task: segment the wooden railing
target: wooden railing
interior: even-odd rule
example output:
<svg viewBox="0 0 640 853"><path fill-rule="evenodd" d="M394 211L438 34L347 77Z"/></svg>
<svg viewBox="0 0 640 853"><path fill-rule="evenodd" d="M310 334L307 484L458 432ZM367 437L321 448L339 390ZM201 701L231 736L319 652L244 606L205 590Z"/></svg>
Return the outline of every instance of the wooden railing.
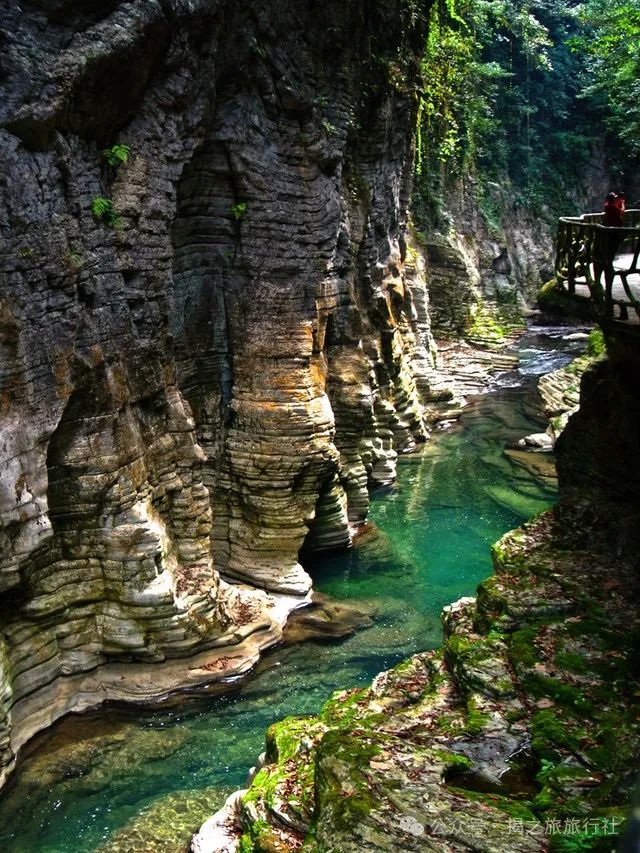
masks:
<svg viewBox="0 0 640 853"><path fill-rule="evenodd" d="M587 286L597 320L629 321L629 308L636 312L636 323L640 318L640 210L632 209L625 212L624 227L608 227L603 224L604 215L600 213L586 214L579 217L563 217L559 220L557 236L556 275L557 285L572 294L577 294L576 288Z"/></svg>

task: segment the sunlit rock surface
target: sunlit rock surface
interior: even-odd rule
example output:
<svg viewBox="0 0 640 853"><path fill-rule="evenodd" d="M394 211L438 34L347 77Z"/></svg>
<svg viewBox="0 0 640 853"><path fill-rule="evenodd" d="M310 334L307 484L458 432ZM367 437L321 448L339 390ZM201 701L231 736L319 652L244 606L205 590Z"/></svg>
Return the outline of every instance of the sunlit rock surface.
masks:
<svg viewBox="0 0 640 853"><path fill-rule="evenodd" d="M19 744L58 715L111 697L140 700L219 673L215 649L231 645L239 652L231 671L244 671L263 647L276 640L294 600L273 599L263 591L302 597L311 584L297 557L300 549L345 546L368 512L368 487L393 481L396 455L426 438L433 363L423 264L407 247L405 229L416 105L414 90L424 35L401 0L374 12L362 3L329 2L313 8L290 2L80 2L27 0L1 8L3 42L0 105L0 585L1 591L0 686L2 766L9 765ZM101 152L118 142L130 146L128 161L111 167ZM209 650L213 656L189 670L180 659ZM101 198L111 201L110 215L92 214ZM242 591L228 585L229 578L247 583ZM153 664L158 677L142 674Z"/></svg>
<svg viewBox="0 0 640 853"><path fill-rule="evenodd" d="M480 204L476 187L453 182L444 194L447 226L442 221L421 236L429 264L431 283L432 321L436 337L453 338L464 336L482 346L490 346L500 342L510 326L535 300L536 291L552 270L552 232L549 223L536 218L516 202L497 183L487 187L491 203Z"/></svg>

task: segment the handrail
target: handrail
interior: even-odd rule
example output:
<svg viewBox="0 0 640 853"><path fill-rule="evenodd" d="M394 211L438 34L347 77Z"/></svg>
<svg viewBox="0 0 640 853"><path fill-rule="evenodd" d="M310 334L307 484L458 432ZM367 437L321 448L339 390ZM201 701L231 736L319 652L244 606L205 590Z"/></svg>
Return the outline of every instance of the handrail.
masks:
<svg viewBox="0 0 640 853"><path fill-rule="evenodd" d="M580 223L598 226L602 228L611 228L611 226L604 225L604 213L587 213L574 217L568 216L560 217L560 222L575 223ZM625 223L629 223L630 219L632 224L626 224L615 229L617 230L632 231L640 226L640 209L633 208L625 211L624 216Z"/></svg>
<svg viewBox="0 0 640 853"><path fill-rule="evenodd" d="M604 213L589 213L576 217L566 216L558 219L557 246L555 269L557 285L571 294L576 295L576 285L587 285L596 316L600 320L625 321L629 319L629 309L633 308L640 321L640 290L637 295L633 292L632 284L640 284L640 209L631 209L625 212L625 226L618 227L603 225ZM619 291L614 295L614 287L618 279L626 298L622 298Z"/></svg>

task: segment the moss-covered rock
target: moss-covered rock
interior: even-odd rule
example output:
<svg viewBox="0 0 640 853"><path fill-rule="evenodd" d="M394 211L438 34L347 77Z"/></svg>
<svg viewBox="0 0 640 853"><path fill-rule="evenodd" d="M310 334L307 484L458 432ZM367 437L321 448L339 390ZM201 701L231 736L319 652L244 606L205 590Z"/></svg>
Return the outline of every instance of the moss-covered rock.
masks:
<svg viewBox="0 0 640 853"><path fill-rule="evenodd" d="M560 284L555 277L544 284L538 293L537 299L538 305L541 309L549 314L587 319L593 318L593 310L590 300L570 295Z"/></svg>
<svg viewBox="0 0 640 853"><path fill-rule="evenodd" d="M477 599L463 599L443 611L444 649L416 655L377 677L370 688L336 692L316 718L290 718L271 727L267 737L267 761L243 799L241 851L303 850L307 853L348 853L352 851L439 850L518 851L562 849L563 826L590 826L582 843L596 850L609 830L619 831L639 756L640 687L634 649L640 635L640 619L635 612L630 565L612 559L604 532L595 521L587 532L584 516L568 505L542 515L502 538L492 549L496 574L480 584ZM286 826L289 847L283 847L282 826Z"/></svg>
<svg viewBox="0 0 640 853"><path fill-rule="evenodd" d="M523 320L515 305L500 305L494 302L489 302L479 298L475 304L471 306L465 337L474 344L488 349L501 348L513 340L514 336L523 331Z"/></svg>

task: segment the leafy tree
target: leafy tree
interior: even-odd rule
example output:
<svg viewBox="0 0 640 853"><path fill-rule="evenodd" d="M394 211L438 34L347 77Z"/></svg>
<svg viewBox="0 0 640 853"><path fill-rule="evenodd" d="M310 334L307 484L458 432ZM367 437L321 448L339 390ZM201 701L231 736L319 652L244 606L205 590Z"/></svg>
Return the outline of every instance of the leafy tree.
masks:
<svg viewBox="0 0 640 853"><path fill-rule="evenodd" d="M415 219L440 224L442 195L452 180L471 178L489 219L497 213L489 210L490 186L495 181L508 188L521 202L552 219L564 207L581 180L596 144L602 144L608 126L610 154L634 154L639 143L640 101L637 46L640 34L640 0L588 0L580 5L574 0L456 0L449 0L433 9L423 63L424 90L420 103L417 147ZM622 153L617 137L621 138L627 150ZM618 48L620 53L612 59L609 52Z"/></svg>
<svg viewBox="0 0 640 853"><path fill-rule="evenodd" d="M628 155L637 157L640 152L640 0L589 0L580 7L579 15L583 30L569 41L574 51L584 54L590 58L590 78L581 95L586 99L598 100L599 95L606 105L605 118L608 127L622 142Z"/></svg>

